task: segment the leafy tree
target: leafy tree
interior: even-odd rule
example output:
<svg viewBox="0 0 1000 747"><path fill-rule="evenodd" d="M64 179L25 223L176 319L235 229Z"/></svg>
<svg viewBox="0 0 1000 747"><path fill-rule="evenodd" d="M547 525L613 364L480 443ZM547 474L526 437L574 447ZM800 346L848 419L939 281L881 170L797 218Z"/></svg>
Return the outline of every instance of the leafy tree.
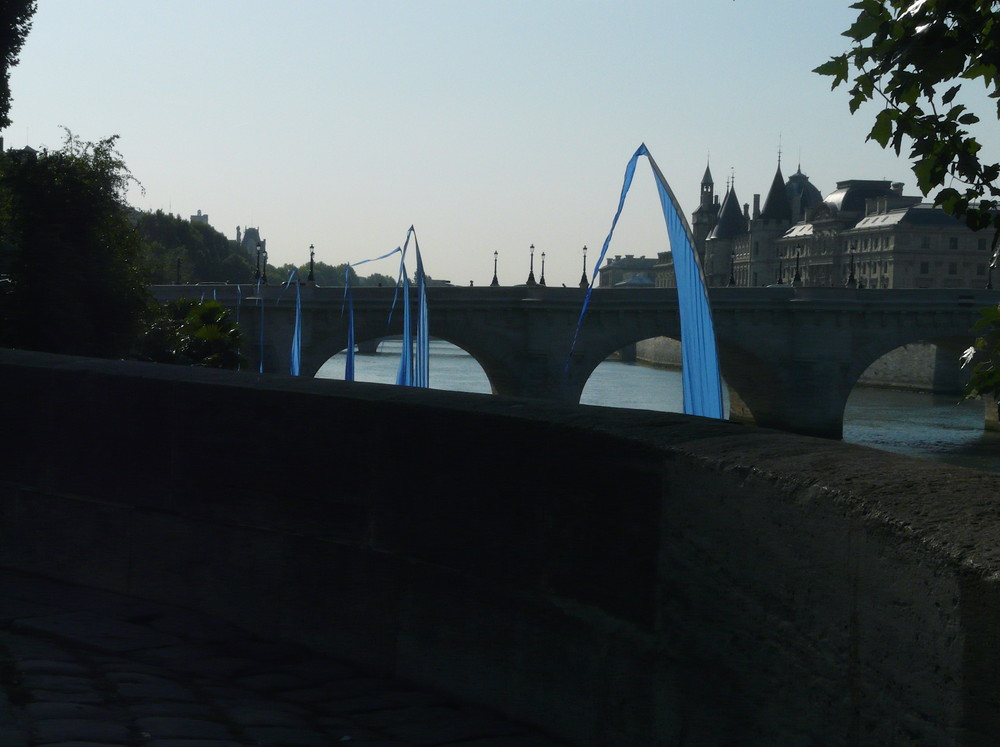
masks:
<svg viewBox="0 0 1000 747"><path fill-rule="evenodd" d="M851 49L815 69L817 73L833 77L833 88L850 81L850 107L852 114L868 101L882 105L867 138L900 153L906 141L919 189L926 195L935 190L934 203L955 216L963 217L972 230L994 229L992 267L997 265L1000 230L1000 189L996 183L1000 175L1000 164L981 157L982 146L968 128L981 120L961 102L964 86L983 89L996 105L996 116L1000 119L1000 22L996 0L861 0L850 7L859 11L856 22L843 34L852 40ZM990 395L1000 402L1000 309L985 308L977 327L983 333L963 357L965 364L973 364L972 376L966 390L966 397Z"/></svg>
<svg viewBox="0 0 1000 747"><path fill-rule="evenodd" d="M970 380L965 389L965 399L992 395L994 401L1000 403L1000 306L984 308L980 312L981 316L974 328L980 332L973 346L966 350L962 357L964 366L973 366Z"/></svg>
<svg viewBox="0 0 1000 747"><path fill-rule="evenodd" d="M253 275L253 268L249 258L240 250L235 242L207 224L196 223L159 211L139 214L136 220L136 227L142 239L142 262L150 283L165 284L176 282L179 259L181 283L212 282L249 282Z"/></svg>
<svg viewBox="0 0 1000 747"><path fill-rule="evenodd" d="M885 148L892 147L898 155L906 142L919 189L926 195L935 190L934 202L948 212L964 219L971 229L994 228L994 267L1000 228L998 208L1000 165L983 159L981 145L968 129L980 119L961 102L965 87L982 88L997 104L997 114L1000 118L1000 22L996 0L861 0L850 7L859 11L857 19L844 35L853 41L850 49L816 68L814 72L833 77L832 88L850 82L850 108L853 114L865 102L876 102L880 107L868 137Z"/></svg>
<svg viewBox="0 0 1000 747"><path fill-rule="evenodd" d="M115 147L116 137L85 144L67 131L64 146L56 152L10 151L0 155L0 275L7 277L6 290L0 298L0 345L70 354L121 357L134 342L148 299L137 261L139 243L124 197L132 178Z"/></svg>
<svg viewBox="0 0 1000 747"><path fill-rule="evenodd" d="M230 369L236 369L245 361L240 353L243 338L231 314L220 302L212 300L200 302L187 299L180 299L152 309L148 322L132 353L131 357L147 361Z"/></svg>
<svg viewBox="0 0 1000 747"><path fill-rule="evenodd" d="M4 0L0 5L0 130L8 127L11 123L9 116L11 97L9 82L10 69L17 65L21 48L30 29L33 15L36 9L36 0Z"/></svg>

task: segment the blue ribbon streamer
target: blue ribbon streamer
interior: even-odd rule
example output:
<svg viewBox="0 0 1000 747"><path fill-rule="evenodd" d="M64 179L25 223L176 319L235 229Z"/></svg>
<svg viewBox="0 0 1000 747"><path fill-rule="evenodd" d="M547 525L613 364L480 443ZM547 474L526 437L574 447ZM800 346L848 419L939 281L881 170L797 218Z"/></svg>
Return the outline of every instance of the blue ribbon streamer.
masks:
<svg viewBox="0 0 1000 747"><path fill-rule="evenodd" d="M351 267L349 263L346 268L345 291L345 297L344 304L348 313L348 325L347 344L344 381L355 381L355 341L353 296L350 279ZM342 307L342 316L344 310Z"/></svg>
<svg viewBox="0 0 1000 747"><path fill-rule="evenodd" d="M717 349L704 275L694 248L689 229L674 195L646 146L642 143L627 165L618 207L592 274L565 367L568 372L571 355L577 342L596 279L610 243L632 181L639 156L645 156L651 165L657 186L674 262L681 322L682 352L682 375L685 413L721 419L723 406Z"/></svg>
<svg viewBox="0 0 1000 747"><path fill-rule="evenodd" d="M399 252L401 256L398 276L387 323L389 327L402 288L404 312L403 327L403 341L396 381L397 385L413 386L426 388L429 384L429 332L427 308L425 275L415 229L411 224L403 245L379 257L364 260L354 265L385 259ZM418 299L416 350L415 356L410 301L410 282L405 265L406 255L411 236L414 242L417 267L416 276ZM347 362L345 369L345 380L354 380L354 335L353 294L350 287L349 266L345 290L344 306L349 313Z"/></svg>
<svg viewBox="0 0 1000 747"><path fill-rule="evenodd" d="M301 298L300 285L296 282L296 302L295 315L290 364L290 375L295 376L300 376L301 348ZM292 282L290 277L289 282ZM294 270L292 275L294 277Z"/></svg>

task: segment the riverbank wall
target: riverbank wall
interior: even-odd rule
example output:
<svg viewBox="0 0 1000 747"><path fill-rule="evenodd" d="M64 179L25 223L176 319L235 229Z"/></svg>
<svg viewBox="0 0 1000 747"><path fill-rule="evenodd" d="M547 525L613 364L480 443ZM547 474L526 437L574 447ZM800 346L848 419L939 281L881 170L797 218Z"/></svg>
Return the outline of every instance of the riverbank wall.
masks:
<svg viewBox="0 0 1000 747"><path fill-rule="evenodd" d="M879 359L869 367L859 379L860 385L942 393L961 393L968 374L963 374L959 361L959 351L939 348L931 343L915 343L897 348ZM665 336L641 341L629 347L629 362L639 362L660 367L681 368L681 356L680 341Z"/></svg>
<svg viewBox="0 0 1000 747"><path fill-rule="evenodd" d="M293 641L493 707L578 745L793 744L991 744L1000 726L1000 476L916 460L846 444L674 414L554 404L529 400L1 351L5 446L0 452L0 565L204 611L233 621L259 636Z"/></svg>

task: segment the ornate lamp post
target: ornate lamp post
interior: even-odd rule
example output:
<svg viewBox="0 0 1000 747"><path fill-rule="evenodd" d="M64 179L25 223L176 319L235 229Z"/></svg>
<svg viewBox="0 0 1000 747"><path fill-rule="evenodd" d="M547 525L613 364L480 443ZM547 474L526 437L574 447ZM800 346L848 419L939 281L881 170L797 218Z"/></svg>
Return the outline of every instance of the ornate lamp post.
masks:
<svg viewBox="0 0 1000 747"><path fill-rule="evenodd" d="M589 281L587 277L586 263L587 248L585 244L582 251L583 253L583 269L581 279L579 285L581 288L585 288L589 287Z"/></svg>
<svg viewBox="0 0 1000 747"><path fill-rule="evenodd" d="M544 286L546 285L544 273L545 265L545 256L547 255L543 251L540 256L541 256L541 271L539 283L540 286Z"/></svg>
<svg viewBox="0 0 1000 747"><path fill-rule="evenodd" d="M856 288L858 285L855 275L854 258L854 251L855 247L852 245L849 250L849 275L845 285L849 288Z"/></svg>
<svg viewBox="0 0 1000 747"><path fill-rule="evenodd" d="M264 285L267 285L268 283L266 272L267 270L267 259L268 255L266 249L262 249L262 257L263 263L261 275L261 280Z"/></svg>
<svg viewBox="0 0 1000 747"><path fill-rule="evenodd" d="M497 271L498 251L494 250L494 271L492 280L491 287L498 287L499 285Z"/></svg>
<svg viewBox="0 0 1000 747"><path fill-rule="evenodd" d="M735 252L734 248L731 252L730 274L728 282L728 286L732 287L736 286L736 282L734 274Z"/></svg>
<svg viewBox="0 0 1000 747"><path fill-rule="evenodd" d="M260 242L257 242L256 247L256 267L254 277L255 283L261 279L260 265L261 255L261 246Z"/></svg>
<svg viewBox="0 0 1000 747"><path fill-rule="evenodd" d="M314 282L314 245L310 244L309 250L310 252L310 256L309 271L307 279L310 282Z"/></svg>
<svg viewBox="0 0 1000 747"><path fill-rule="evenodd" d="M532 287L537 285L534 275L533 270L533 266L534 246L532 243L530 246L530 262L529 275L526 284L527 286Z"/></svg>
<svg viewBox="0 0 1000 747"><path fill-rule="evenodd" d="M797 287L801 287L802 283L800 271L800 263L801 245L796 245L796 257L795 272L793 278L793 285Z"/></svg>

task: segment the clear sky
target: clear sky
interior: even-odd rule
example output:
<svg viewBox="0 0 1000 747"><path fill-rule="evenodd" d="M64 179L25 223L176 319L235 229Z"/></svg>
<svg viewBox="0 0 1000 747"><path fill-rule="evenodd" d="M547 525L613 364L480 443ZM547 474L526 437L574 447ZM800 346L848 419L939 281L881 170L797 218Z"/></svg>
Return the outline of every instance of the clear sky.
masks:
<svg viewBox="0 0 1000 747"><path fill-rule="evenodd" d="M864 140L873 112L849 115L846 92L810 71L848 45L841 33L855 18L849 0L608 0L350 0L41 0L18 67L11 73L13 125L3 133L6 147L60 147L63 126L87 141L119 134L119 149L144 190L131 191L134 206L189 216L201 209L214 227L234 239L237 226L259 226L274 264L307 262L310 243L318 260L334 264L377 256L401 244L411 223L417 231L428 274L461 284L490 282L496 250L502 284L525 282L532 243L537 277L544 251L548 285L578 283L587 244L589 273L615 213L626 162L640 143L646 142L690 219L707 162L721 195L731 174L741 203L766 192L774 175L780 142L785 177L800 167L824 195L847 178L888 178L915 187L908 163ZM642 162L609 253L654 256L668 244L650 171ZM365 267L392 274L393 266L382 263Z"/></svg>

